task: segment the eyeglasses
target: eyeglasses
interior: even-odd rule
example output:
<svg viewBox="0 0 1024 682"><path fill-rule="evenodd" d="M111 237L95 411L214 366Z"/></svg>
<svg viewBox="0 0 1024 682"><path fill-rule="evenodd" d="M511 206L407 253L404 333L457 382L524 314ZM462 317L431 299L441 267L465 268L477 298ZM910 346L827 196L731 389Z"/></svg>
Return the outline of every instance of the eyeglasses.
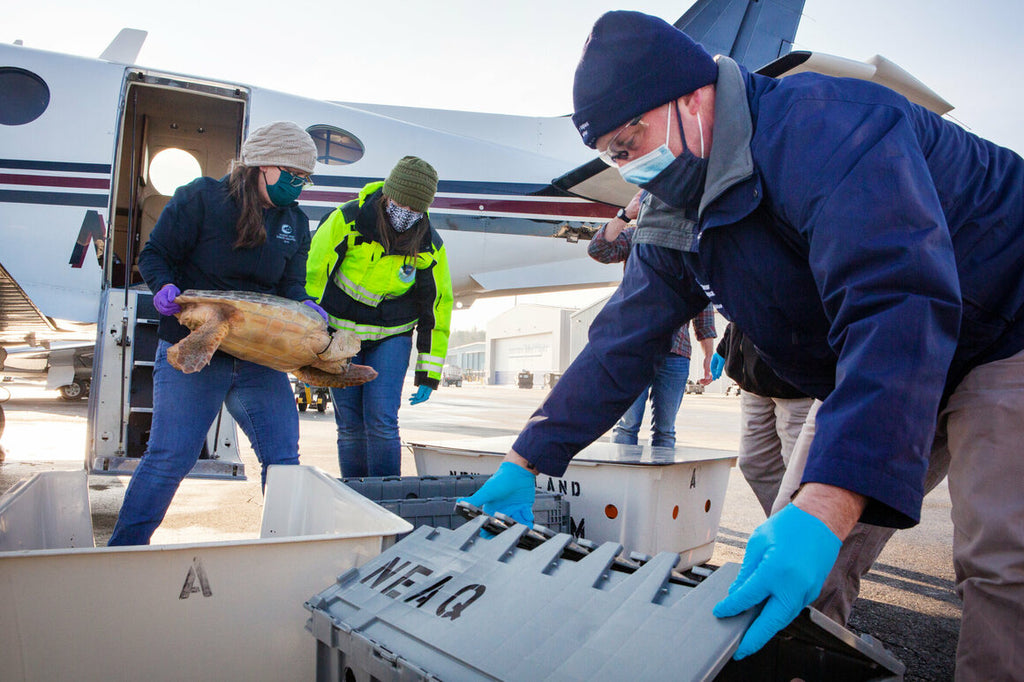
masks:
<svg viewBox="0 0 1024 682"><path fill-rule="evenodd" d="M631 120L619 129L613 137L604 151L599 152L599 156L607 165L615 167L618 161L626 161L645 131L647 126L640 115Z"/></svg>
<svg viewBox="0 0 1024 682"><path fill-rule="evenodd" d="M282 175L286 175L289 177L286 180L291 187L300 187L304 188L312 186L313 182L311 176L307 175L301 175L284 168L278 167L278 169Z"/></svg>

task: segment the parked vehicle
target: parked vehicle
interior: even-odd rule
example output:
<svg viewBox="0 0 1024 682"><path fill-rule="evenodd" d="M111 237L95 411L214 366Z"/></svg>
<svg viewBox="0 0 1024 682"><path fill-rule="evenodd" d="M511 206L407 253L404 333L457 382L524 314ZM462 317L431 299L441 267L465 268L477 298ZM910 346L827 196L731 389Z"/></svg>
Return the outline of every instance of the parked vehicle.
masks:
<svg viewBox="0 0 1024 682"><path fill-rule="evenodd" d="M461 368L457 365L451 365L445 364L442 369L442 386L447 386L454 385L457 387L461 387L463 379L463 373Z"/></svg>
<svg viewBox="0 0 1024 682"><path fill-rule="evenodd" d="M296 382L295 395L296 393L296 404L300 412L305 412L309 406L314 406L317 411L321 413L325 412L327 406L330 401L330 393L328 388L324 387L312 387L302 382Z"/></svg>

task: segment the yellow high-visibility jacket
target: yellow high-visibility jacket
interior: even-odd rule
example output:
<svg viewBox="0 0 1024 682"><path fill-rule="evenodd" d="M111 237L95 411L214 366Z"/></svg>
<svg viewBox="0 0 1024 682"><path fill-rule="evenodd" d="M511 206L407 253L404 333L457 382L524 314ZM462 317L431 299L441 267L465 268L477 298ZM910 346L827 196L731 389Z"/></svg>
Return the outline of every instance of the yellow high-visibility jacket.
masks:
<svg viewBox="0 0 1024 682"><path fill-rule="evenodd" d="M319 227L312 239L307 264L306 290L327 311L332 328L352 330L366 345L395 335L417 333L416 348L415 384L437 388L447 350L453 301L452 287L446 252L442 240L433 227L429 228L415 258L386 253L379 237L376 221L376 203L381 200L382 181L364 186L357 198L334 210Z"/></svg>

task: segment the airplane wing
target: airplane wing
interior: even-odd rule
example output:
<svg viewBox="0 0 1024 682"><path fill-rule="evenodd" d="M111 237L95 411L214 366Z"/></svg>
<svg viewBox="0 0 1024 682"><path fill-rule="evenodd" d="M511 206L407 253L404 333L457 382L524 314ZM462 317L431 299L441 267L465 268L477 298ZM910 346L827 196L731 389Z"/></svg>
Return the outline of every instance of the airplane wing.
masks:
<svg viewBox="0 0 1024 682"><path fill-rule="evenodd" d="M552 185L572 195L594 201L621 207L626 206L639 188L623 179L617 168L610 167L598 157L589 162L553 180Z"/></svg>
<svg viewBox="0 0 1024 682"><path fill-rule="evenodd" d="M0 368L5 376L9 374L19 376L46 375L46 388L53 390L71 384L79 373L86 377L91 377L91 372L95 343L89 342L58 342L44 346L28 346L0 347Z"/></svg>
<svg viewBox="0 0 1024 682"><path fill-rule="evenodd" d="M711 54L725 54L753 72L789 53L800 21L805 0L698 0L673 25L704 45ZM597 158L551 181L552 185L570 194L595 201L622 207L626 205L639 188L622 180L617 168L611 168Z"/></svg>

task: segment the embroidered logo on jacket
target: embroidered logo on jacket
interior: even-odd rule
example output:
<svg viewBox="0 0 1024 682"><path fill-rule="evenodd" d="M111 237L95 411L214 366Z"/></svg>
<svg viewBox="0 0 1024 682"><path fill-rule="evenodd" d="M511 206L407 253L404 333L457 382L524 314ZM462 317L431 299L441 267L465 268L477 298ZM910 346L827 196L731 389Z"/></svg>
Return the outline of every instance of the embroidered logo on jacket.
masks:
<svg viewBox="0 0 1024 682"><path fill-rule="evenodd" d="M294 235L294 228L288 224L282 224L277 235L277 239L286 243L296 243L296 238Z"/></svg>

